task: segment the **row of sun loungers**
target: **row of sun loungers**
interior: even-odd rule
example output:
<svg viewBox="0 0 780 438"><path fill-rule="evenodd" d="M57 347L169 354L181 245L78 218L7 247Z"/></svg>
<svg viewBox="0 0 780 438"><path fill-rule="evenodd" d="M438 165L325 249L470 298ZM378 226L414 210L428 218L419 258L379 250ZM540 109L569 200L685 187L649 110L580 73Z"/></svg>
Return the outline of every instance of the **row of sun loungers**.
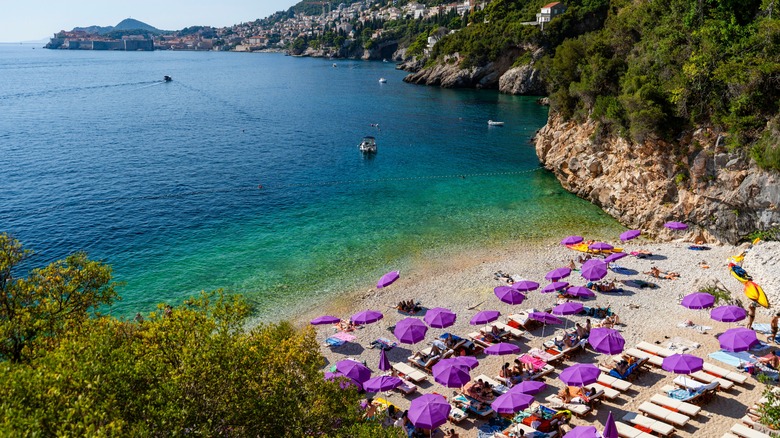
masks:
<svg viewBox="0 0 780 438"><path fill-rule="evenodd" d="M706 383L711 383L717 381L724 390L730 390L735 384L744 384L747 380L748 375L735 371L730 371L716 365L704 361L703 370L689 375L694 379ZM637 344L635 348L626 349L626 353L637 358L646 358L650 364L660 367L664 358L676 353L671 350L643 341Z"/></svg>

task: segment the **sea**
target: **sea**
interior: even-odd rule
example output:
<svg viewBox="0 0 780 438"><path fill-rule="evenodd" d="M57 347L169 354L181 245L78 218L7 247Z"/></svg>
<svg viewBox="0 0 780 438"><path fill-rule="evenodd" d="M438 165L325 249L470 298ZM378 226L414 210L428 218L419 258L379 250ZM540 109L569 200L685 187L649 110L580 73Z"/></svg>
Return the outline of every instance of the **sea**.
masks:
<svg viewBox="0 0 780 438"><path fill-rule="evenodd" d="M466 251L511 245L521 251L524 244L592 230L619 232L624 229L598 208L563 190L552 174L541 168L530 138L545 124L548 110L532 97L511 96L484 90L454 90L406 84L393 63L302 58L266 53L65 51L10 44L0 46L0 232L10 233L35 253L18 271L41 266L80 250L111 265L122 299L105 311L123 318L154 310L159 303L178 304L201 291L219 290L246 295L260 321L275 321L336 298L348 290L373 287L383 273L400 268L402 276L417 263ZM373 156L362 156L357 147L364 136L375 136L379 151ZM504 127L488 126L488 120L504 121Z"/></svg>

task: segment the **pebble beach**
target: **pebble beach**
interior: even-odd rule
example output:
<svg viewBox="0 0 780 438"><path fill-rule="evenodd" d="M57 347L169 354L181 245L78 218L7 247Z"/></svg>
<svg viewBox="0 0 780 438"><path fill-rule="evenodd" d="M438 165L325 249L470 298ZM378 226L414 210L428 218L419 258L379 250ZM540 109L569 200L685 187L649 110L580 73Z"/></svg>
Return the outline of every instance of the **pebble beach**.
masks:
<svg viewBox="0 0 780 438"><path fill-rule="evenodd" d="M567 265L584 255L552 241L470 251L444 259L430 259L416 264L388 288L355 290L299 317L298 324L303 327L313 317L326 314L346 319L358 311L368 309L382 311L384 319L353 331L356 340L335 348L326 347L325 339L338 331L334 326L314 326L327 363L324 372L341 359L350 358L365 362L378 376L379 349L371 348L371 341L380 338L396 340L389 328L407 316L394 309L398 301L413 299L425 308L446 307L458 315L456 323L445 329L430 329L423 341L413 345L400 344L386 352L391 363L406 362L409 356L426 347L442 333L448 332L464 337L478 329L468 322L478 311L497 310L501 312L500 322L507 322L508 315L530 308L542 310L554 307L558 302L557 293L543 294L538 290L527 293L524 303L514 306L503 303L493 293L494 288L508 283L495 275L499 271L546 285L545 273ZM747 305L740 283L730 273L727 260L748 248L747 244L740 246L706 244L707 250L690 250L690 242L658 242L640 238L621 245L627 251L646 250L654 255L648 258L626 257L616 262L623 269L620 274L610 270L604 280L616 282L624 291L616 293L596 293L596 297L581 301L586 307L610 307L621 319L616 328L625 339L627 349L642 341L701 357L706 361L732 370L736 369L706 356L720 349L717 337L726 330L746 323L724 323L710 319L709 310L691 310L679 305L682 297L716 283ZM717 437L728 431L760 397L766 386L751 377L744 383L719 392L715 398L702 406L702 412L682 427L676 427L675 435L683 437ZM605 400L584 418L572 417L571 425L592 425L601 431L610 411L619 422L628 412L639 412L637 407L673 381L675 375L659 368L650 367L632 382L632 387L613 400ZM743 264L753 276L756 283L763 285L772 305L779 279L774 267L780 253L780 245L760 242L748 250ZM544 404L546 397L566 386L557 376L565 367L578 363L607 364L611 358L587 348L554 367L556 369L542 380L549 386L534 398ZM458 388L445 388L428 375L427 381L420 384L417 393L405 396L395 391L377 395L406 410L413 398L432 391L450 398ZM564 333L563 325L548 325L524 333L524 340L513 342L524 352ZM494 356L479 354L479 366L471 372L472 377L482 374L492 377L497 376L503 363L512 361L516 356ZM454 428L462 437L476 437L483 422L472 416L457 424L445 423L440 429ZM652 267L681 274L678 279L659 279L646 274ZM655 289L630 287L621 282L630 279L647 281L659 285ZM754 323L767 324L775 310L759 308ZM576 270L565 280L574 285L584 285L588 282ZM569 329L577 322L585 324L585 315L562 316ZM756 354L765 355L774 348L772 344ZM758 340L767 342L767 335L758 332ZM416 314L422 320L423 312Z"/></svg>

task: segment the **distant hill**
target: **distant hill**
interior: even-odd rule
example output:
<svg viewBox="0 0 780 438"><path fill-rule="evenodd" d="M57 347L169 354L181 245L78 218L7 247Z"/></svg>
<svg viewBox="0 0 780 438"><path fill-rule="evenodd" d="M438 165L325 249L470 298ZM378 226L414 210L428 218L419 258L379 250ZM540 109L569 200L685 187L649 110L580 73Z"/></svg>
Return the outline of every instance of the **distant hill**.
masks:
<svg viewBox="0 0 780 438"><path fill-rule="evenodd" d="M103 35L113 31L121 31L140 30L151 33L158 34L164 33L163 31L140 21L130 18L128 18L123 20L115 26L97 26L95 25L87 27L77 27L72 30L75 31L82 31Z"/></svg>

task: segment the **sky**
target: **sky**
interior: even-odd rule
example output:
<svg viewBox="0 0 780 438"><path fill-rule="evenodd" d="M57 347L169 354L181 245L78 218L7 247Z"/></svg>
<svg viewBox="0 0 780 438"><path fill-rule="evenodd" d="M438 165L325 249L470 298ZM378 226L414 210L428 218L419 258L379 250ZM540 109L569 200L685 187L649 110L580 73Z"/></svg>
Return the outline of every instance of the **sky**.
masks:
<svg viewBox="0 0 780 438"><path fill-rule="evenodd" d="M195 25L208 25L216 27L222 27L263 18L279 10L285 10L299 1L297 0L133 0L116 2L107 0L3 0L0 3L0 42L36 41L51 38L57 31L94 25L105 26L113 26L126 18L133 18L163 30L176 30Z"/></svg>

